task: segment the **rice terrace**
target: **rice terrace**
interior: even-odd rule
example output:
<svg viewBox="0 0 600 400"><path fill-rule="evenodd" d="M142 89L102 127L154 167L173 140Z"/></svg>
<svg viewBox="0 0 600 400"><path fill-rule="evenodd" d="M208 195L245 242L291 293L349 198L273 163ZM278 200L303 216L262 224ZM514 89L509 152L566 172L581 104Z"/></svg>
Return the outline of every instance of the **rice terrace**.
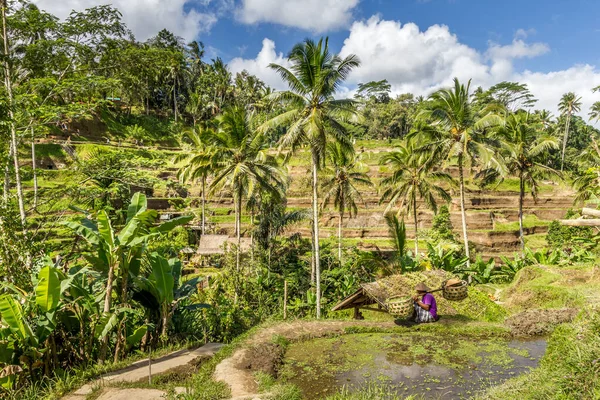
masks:
<svg viewBox="0 0 600 400"><path fill-rule="evenodd" d="M0 200L0 399L113 400L157 399L202 400L236 399L307 400L600 399L600 78L595 49L599 3L524 2L429 1L285 0L62 0L0 0L1 22L0 158L4 180Z"/></svg>

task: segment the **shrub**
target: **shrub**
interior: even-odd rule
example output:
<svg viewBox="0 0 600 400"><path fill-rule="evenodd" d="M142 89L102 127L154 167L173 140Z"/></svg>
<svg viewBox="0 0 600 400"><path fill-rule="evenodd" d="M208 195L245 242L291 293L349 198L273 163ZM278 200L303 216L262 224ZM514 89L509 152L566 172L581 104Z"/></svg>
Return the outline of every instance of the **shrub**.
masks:
<svg viewBox="0 0 600 400"><path fill-rule="evenodd" d="M448 206L444 205L438 210L438 213L434 217L432 223L432 239L436 241L442 241L440 240L451 241L456 241L453 231L453 226L451 220L449 211Z"/></svg>

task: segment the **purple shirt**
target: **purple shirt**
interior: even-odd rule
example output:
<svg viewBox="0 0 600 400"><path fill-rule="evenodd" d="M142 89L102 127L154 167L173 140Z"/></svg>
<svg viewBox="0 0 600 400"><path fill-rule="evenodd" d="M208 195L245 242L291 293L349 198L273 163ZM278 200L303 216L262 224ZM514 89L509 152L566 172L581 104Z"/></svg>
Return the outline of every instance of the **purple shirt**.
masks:
<svg viewBox="0 0 600 400"><path fill-rule="evenodd" d="M430 312L433 317L437 319L437 306L436 301L434 297L431 293L427 293L423 296L422 303L430 306L428 311Z"/></svg>

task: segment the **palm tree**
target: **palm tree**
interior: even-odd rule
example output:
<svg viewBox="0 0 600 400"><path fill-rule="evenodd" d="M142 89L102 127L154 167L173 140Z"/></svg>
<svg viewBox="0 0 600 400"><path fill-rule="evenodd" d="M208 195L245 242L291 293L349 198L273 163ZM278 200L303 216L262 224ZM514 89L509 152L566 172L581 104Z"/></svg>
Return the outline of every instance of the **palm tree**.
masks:
<svg viewBox="0 0 600 400"><path fill-rule="evenodd" d="M526 186L530 188L533 199L537 198L539 179L552 175L558 175L557 171L541 163L541 158L550 150L559 148L558 140L552 136L544 133L539 135L540 127L529 122L530 114L523 112L508 115L505 124L498 130L502 141L503 156L508 172L519 177L519 231L522 252L525 248L523 225L523 204Z"/></svg>
<svg viewBox="0 0 600 400"><path fill-rule="evenodd" d="M332 200L339 212L338 233L338 258L341 264L342 258L342 230L344 214L347 209L350 218L357 215L358 209L357 202L361 202L366 205L358 186L373 186L368 174L359 171L365 167L353 152L348 152L338 143L331 142L327 146L327 158L332 166L325 169L325 179L321 186L324 193L322 203L322 208L327 206Z"/></svg>
<svg viewBox="0 0 600 400"><path fill-rule="evenodd" d="M595 102L590 108L589 117L590 115L590 121L592 120L596 120L596 121L600 120L600 102Z"/></svg>
<svg viewBox="0 0 600 400"><path fill-rule="evenodd" d="M570 126L570 122L572 114L580 111L581 107L581 97L576 96L576 93L570 92L563 95L559 104L559 110L562 115L566 116L565 133L563 139L562 151L561 156L561 173L564 167L564 162L566 147L568 140L569 130Z"/></svg>
<svg viewBox="0 0 600 400"><path fill-rule="evenodd" d="M327 39L320 39L317 43L308 39L296 45L289 54L290 68L275 64L270 65L290 87L289 91L274 93L273 98L285 103L288 107L286 111L262 125L263 131L283 126L288 128L280 141L280 149L289 148L293 154L301 145L308 145L311 153L313 230L316 284L316 296L317 318L320 317L321 306L320 279L318 208L318 172L324 163L327 141L337 141L345 149L350 149L352 145L343 122L347 121L357 116L352 100L346 99L335 100L333 97L342 83L360 63L356 55L350 55L344 59L330 52Z"/></svg>
<svg viewBox="0 0 600 400"><path fill-rule="evenodd" d="M218 128L214 130L207 130L203 136L204 141L213 148L210 162L214 169L214 178L209 187L213 192L219 188L226 187L232 191L235 211L235 231L237 242L236 267L239 272L240 266L241 218L243 198L254 191L257 187L278 197L280 193L278 189L284 185L282 174L274 156L267 154L267 145L265 136L253 129L248 113L242 108L237 107L226 110L218 119Z"/></svg>
<svg viewBox="0 0 600 400"><path fill-rule="evenodd" d="M384 191L379 202L389 201L386 213L400 200L400 210L406 209L407 214L412 210L415 236L415 258L418 258L418 201L421 200L437 214L437 204L436 195L446 202L451 202L451 195L438 184L442 182L452 183L452 177L447 173L433 170L432 158L428 154L415 150L414 139L408 139L404 145L400 145L395 151L385 154L380 160L380 164L388 166L390 170L391 176L384 178L381 183Z"/></svg>
<svg viewBox="0 0 600 400"><path fill-rule="evenodd" d="M176 158L175 162L185 162L178 172L178 178L184 183L190 180L201 179L201 234L205 236L206 230L206 186L207 180L211 173L214 167L212 164L212 157L214 152L211 147L207 146L203 137L207 131L211 129L208 123L203 126L197 126L193 129L186 132L187 137L190 141L193 147L193 154L184 154Z"/></svg>
<svg viewBox="0 0 600 400"><path fill-rule="evenodd" d="M441 128L441 130L428 129L421 133L429 137L430 143L425 147L438 159L450 160L456 158L459 171L459 187L463 237L466 257L470 260L465 204L465 194L464 171L465 162L476 157L480 159L483 163L496 169L501 168L499 160L495 158L493 149L487 146L481 131L485 128L501 124L502 118L493 112L498 106L491 105L479 111L474 110L469 91L471 82L463 85L455 78L453 88L442 89L432 94L429 98L430 102L421 114L431 120L435 127ZM466 267L470 266L469 260Z"/></svg>
<svg viewBox="0 0 600 400"><path fill-rule="evenodd" d="M599 121L600 119L600 101L596 101L590 108L589 117L590 115L590 121L592 120ZM596 93L596 92L600 91L600 86L599 86L592 88L592 92Z"/></svg>

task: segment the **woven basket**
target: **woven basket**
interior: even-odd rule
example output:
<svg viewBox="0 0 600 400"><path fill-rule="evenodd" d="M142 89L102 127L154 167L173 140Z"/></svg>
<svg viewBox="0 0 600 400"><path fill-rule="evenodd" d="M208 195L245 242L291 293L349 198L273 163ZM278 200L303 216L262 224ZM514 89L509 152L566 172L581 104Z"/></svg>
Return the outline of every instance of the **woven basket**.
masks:
<svg viewBox="0 0 600 400"><path fill-rule="evenodd" d="M459 285L451 286L446 286L446 281L442 282L443 292L443 298L450 301L459 301L464 299L468 297L468 284L466 281L462 280Z"/></svg>
<svg viewBox="0 0 600 400"><path fill-rule="evenodd" d="M414 302L412 298L404 296L392 296L386 300L386 305L389 313L397 317L403 318L401 317L407 318L411 316L414 310Z"/></svg>

